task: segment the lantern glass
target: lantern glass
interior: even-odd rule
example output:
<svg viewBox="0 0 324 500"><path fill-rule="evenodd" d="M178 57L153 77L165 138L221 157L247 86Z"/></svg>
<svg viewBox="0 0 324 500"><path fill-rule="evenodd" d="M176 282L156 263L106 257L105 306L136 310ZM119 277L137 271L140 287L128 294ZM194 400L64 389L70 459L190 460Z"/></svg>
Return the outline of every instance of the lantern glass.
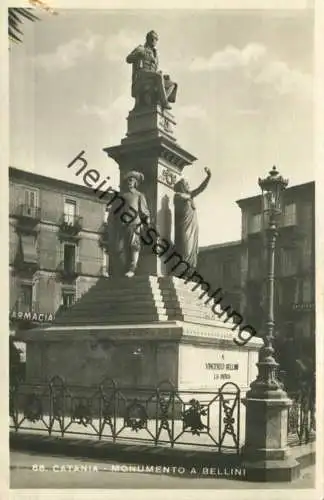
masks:
<svg viewBox="0 0 324 500"><path fill-rule="evenodd" d="M270 211L273 206L273 196L271 192L272 191L262 190L263 211L266 212L266 213Z"/></svg>
<svg viewBox="0 0 324 500"><path fill-rule="evenodd" d="M270 221L278 223L282 212L283 196L283 192L288 184L288 180L283 178L279 173L275 167L273 167L268 176L262 180L260 177L258 182L262 192L261 198L262 208L262 227L264 231L269 225Z"/></svg>
<svg viewBox="0 0 324 500"><path fill-rule="evenodd" d="M272 183L262 190L262 208L264 212L281 212L282 206L282 192L283 190L281 184L276 182L272 182Z"/></svg>
<svg viewBox="0 0 324 500"><path fill-rule="evenodd" d="M282 183L278 183L276 187L276 207L277 211L281 213L282 211L283 195L284 187Z"/></svg>

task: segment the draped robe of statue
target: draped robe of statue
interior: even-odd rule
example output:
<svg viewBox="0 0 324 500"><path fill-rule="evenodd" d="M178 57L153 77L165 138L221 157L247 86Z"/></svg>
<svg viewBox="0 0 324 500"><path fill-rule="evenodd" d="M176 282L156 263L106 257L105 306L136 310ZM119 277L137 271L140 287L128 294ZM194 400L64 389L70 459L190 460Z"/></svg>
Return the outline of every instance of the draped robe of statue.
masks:
<svg viewBox="0 0 324 500"><path fill-rule="evenodd" d="M188 190L187 183L181 180L174 186L175 192L174 198L175 216L175 249L181 256L184 261L194 270L197 266L198 248L198 239L199 231L196 207L193 198L199 194L207 187L210 177L207 177L201 184L199 187L191 191Z"/></svg>

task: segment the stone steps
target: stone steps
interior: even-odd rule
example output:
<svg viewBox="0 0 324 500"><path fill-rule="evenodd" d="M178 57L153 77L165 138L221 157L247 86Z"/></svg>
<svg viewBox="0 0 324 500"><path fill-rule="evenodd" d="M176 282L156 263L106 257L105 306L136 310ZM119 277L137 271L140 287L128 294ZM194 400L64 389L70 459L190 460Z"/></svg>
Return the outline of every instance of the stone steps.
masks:
<svg viewBox="0 0 324 500"><path fill-rule="evenodd" d="M204 303L209 297L198 298L205 290L198 288L192 292L191 288L195 283L185 283L182 279L171 276L167 277L147 276L136 276L130 279L125 277L115 278L101 277L93 287L85 293L75 305L58 315L54 320L55 324L77 325L106 324L148 323L161 321L174 320L193 322L203 324L213 324L220 327L231 328L234 324L232 320L228 320L225 325L223 320L227 319L225 314L222 320L214 314L211 308L212 303L205 305ZM221 312L220 305L215 309Z"/></svg>
<svg viewBox="0 0 324 500"><path fill-rule="evenodd" d="M107 313L106 317L103 313L99 316L94 316L90 318L88 314L82 315L72 315L68 318L64 318L64 321L60 320L56 321L56 325L89 325L87 324L96 325L104 325L137 324L144 324L157 322L162 321L168 321L168 316L160 314L142 315L144 314L133 315L130 317L124 317L120 315L115 316L108 313Z"/></svg>

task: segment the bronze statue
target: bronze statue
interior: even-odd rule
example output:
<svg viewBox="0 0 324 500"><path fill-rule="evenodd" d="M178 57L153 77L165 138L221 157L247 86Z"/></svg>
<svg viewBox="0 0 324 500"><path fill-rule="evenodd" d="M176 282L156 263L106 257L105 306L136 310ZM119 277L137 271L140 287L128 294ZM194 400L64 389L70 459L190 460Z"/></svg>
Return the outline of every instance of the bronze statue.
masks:
<svg viewBox="0 0 324 500"><path fill-rule="evenodd" d="M174 197L175 215L175 246L176 250L181 256L183 260L190 265L192 271L197 267L198 247L198 222L195 204L193 198L203 192L207 186L211 177L211 172L206 166L205 171L207 175L205 179L200 185L199 187L191 191L188 182L184 179L182 179L175 184L174 189L175 193Z"/></svg>
<svg viewBox="0 0 324 500"><path fill-rule="evenodd" d="M115 251L112 250L114 264L113 275L116 271L116 267L123 272L126 276L130 278L134 276L137 266L141 247L140 230L142 223L149 224L150 220L150 215L146 199L144 194L137 190L138 184L144 180L144 175L136 171L130 171L124 177L123 182L125 187L113 198L112 202L117 201L119 202L116 210L110 201L111 206L109 210L108 225L110 228L110 234ZM119 203L122 199L122 205Z"/></svg>
<svg viewBox="0 0 324 500"><path fill-rule="evenodd" d="M140 45L133 50L126 58L126 62L132 65L132 96L136 101L135 106L159 104L164 108L171 109L170 103L174 103L176 99L177 88L177 84L171 81L170 76L159 71L159 64L156 44L158 40L158 36L155 31L150 31L146 36L146 41L144 45Z"/></svg>

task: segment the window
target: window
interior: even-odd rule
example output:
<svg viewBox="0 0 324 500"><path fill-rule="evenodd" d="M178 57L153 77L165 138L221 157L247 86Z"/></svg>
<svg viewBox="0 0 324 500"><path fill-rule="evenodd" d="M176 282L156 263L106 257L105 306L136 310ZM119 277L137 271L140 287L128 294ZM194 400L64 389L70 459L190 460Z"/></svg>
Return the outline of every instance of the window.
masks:
<svg viewBox="0 0 324 500"><path fill-rule="evenodd" d="M249 256L248 269L249 280L250 279L256 279L259 277L261 270L261 258L256 256Z"/></svg>
<svg viewBox="0 0 324 500"><path fill-rule="evenodd" d="M75 292L73 291L62 291L62 306L65 308L71 307L75 302Z"/></svg>
<svg viewBox="0 0 324 500"><path fill-rule="evenodd" d="M68 272L73 272L75 269L75 264L76 250L75 245L69 244L64 244L64 258L63 256L64 262L64 270Z"/></svg>
<svg viewBox="0 0 324 500"><path fill-rule="evenodd" d="M307 278L303 280L302 291L302 301L303 303L307 303L312 302L313 298L313 289L312 285L311 280L310 278Z"/></svg>
<svg viewBox="0 0 324 500"><path fill-rule="evenodd" d="M297 257L296 250L292 248L282 248L280 251L280 272L282 276L286 276L293 275L297 273Z"/></svg>
<svg viewBox="0 0 324 500"><path fill-rule="evenodd" d="M21 287L20 302L22 309L26 311L30 311L32 310L33 298L33 285L31 284L22 284Z"/></svg>
<svg viewBox="0 0 324 500"><path fill-rule="evenodd" d="M312 241L310 236L308 235L305 239L303 243L303 264L304 268L308 269L313 263L313 254Z"/></svg>
<svg viewBox="0 0 324 500"><path fill-rule="evenodd" d="M38 192L34 190L29 190L29 189L25 191L25 203L28 207L32 208L36 208L38 205Z"/></svg>
<svg viewBox="0 0 324 500"><path fill-rule="evenodd" d="M296 204L294 203L290 203L292 204L285 205L283 212L283 226L287 226L296 225Z"/></svg>
<svg viewBox="0 0 324 500"><path fill-rule="evenodd" d="M22 261L27 264L37 264L38 260L37 247L37 240L35 236L33 235L22 234L20 237L20 248Z"/></svg>
<svg viewBox="0 0 324 500"><path fill-rule="evenodd" d="M23 206L23 214L29 216L34 217L37 215L38 209L38 191L27 189L29 190L25 190L25 203Z"/></svg>
<svg viewBox="0 0 324 500"><path fill-rule="evenodd" d="M249 220L249 226L248 230L249 234L254 233L260 232L261 230L261 213L256 213L258 214L251 214Z"/></svg>
<svg viewBox="0 0 324 500"><path fill-rule="evenodd" d="M279 305L285 307L290 307L297 302L298 296L298 280L294 277L288 277L280 280L280 300Z"/></svg>
<svg viewBox="0 0 324 500"><path fill-rule="evenodd" d="M76 203L74 200L70 200L66 199L64 203L64 222L65 222L70 225L74 225L76 213Z"/></svg>

